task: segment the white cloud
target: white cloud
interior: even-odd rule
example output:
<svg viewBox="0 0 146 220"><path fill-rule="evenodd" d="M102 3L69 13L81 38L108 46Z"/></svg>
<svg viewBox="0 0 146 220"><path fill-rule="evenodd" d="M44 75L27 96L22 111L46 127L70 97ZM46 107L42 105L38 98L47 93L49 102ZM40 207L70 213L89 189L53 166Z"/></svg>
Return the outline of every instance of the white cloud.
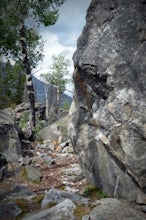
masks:
<svg viewBox="0 0 146 220"><path fill-rule="evenodd" d="M41 73L47 73L48 69L48 68L52 63L52 56L55 55L63 54L65 57L71 61L71 64L69 68L70 75L72 75L73 71L73 65L72 58L74 51L75 53L76 47L77 39L81 33L84 25L85 23L85 19L86 11L91 1L92 0L67 0L61 7L59 11L59 19L55 25L47 28L41 27L40 30L42 37L43 35L44 43L44 59L42 63L34 72L34 75L38 78L39 78ZM72 89L72 85L68 83L68 90Z"/></svg>
<svg viewBox="0 0 146 220"><path fill-rule="evenodd" d="M36 70L34 70L34 75L39 78L40 74L46 72L49 68L49 67L52 63L52 57L53 55L58 56L56 55L62 54L68 59L71 61L71 65L69 69L70 73L72 73L73 69L72 56L75 50L75 47L71 46L67 46L60 43L57 35L50 32L42 32L42 33L44 40L44 58L42 63L38 66Z"/></svg>

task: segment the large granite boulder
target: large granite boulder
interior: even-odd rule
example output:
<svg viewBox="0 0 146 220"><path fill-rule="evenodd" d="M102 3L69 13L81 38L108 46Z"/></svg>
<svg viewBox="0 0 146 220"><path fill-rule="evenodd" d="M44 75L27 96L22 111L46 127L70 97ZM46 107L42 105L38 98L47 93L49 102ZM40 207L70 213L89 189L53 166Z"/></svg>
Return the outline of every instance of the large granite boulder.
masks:
<svg viewBox="0 0 146 220"><path fill-rule="evenodd" d="M65 114L62 113L62 116L60 113L60 118L58 118L55 122L48 125L43 128L39 133L39 134L42 138L44 141L45 142L51 143L52 142L55 140L60 144L60 143L64 142L69 139L68 134L68 124L69 116L68 112L64 112Z"/></svg>
<svg viewBox="0 0 146 220"><path fill-rule="evenodd" d="M75 220L74 213L74 209L75 211L76 206L71 200L67 199L63 201L56 205L51 208L46 209L39 211L35 212L37 213L26 214L22 219L23 220Z"/></svg>
<svg viewBox="0 0 146 220"><path fill-rule="evenodd" d="M89 216L85 216L81 219L84 220L91 220L89 219L96 220L120 220L124 219L138 220L145 220L146 215L139 210L137 210L129 204L125 202L112 198L106 198L108 199L104 199L100 200L100 205L99 205L92 210Z"/></svg>
<svg viewBox="0 0 146 220"><path fill-rule="evenodd" d="M99 188L103 189L108 195L121 197L130 201L136 201L139 203L146 203L146 106L146 0L104 0L92 0L87 12L86 20L86 24L81 35L78 40L77 49L73 57L75 68L73 75L75 87L74 101L70 110L70 120L69 131L74 150L78 154L81 167L85 176Z"/></svg>
<svg viewBox="0 0 146 220"><path fill-rule="evenodd" d="M22 150L20 141L19 136L19 130L12 115L10 115L4 112L5 111L0 111L0 159L1 157L4 161L4 157L7 162L15 162L19 160L21 158L22 154ZM1 165L1 160L0 163Z"/></svg>

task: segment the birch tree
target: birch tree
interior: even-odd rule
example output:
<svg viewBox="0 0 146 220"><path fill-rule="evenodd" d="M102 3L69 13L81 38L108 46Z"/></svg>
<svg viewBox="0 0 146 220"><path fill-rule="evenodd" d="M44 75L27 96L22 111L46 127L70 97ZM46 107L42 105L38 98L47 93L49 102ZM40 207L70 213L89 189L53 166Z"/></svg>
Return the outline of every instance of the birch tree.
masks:
<svg viewBox="0 0 146 220"><path fill-rule="evenodd" d="M36 65L38 60L41 58L42 54L40 50L37 50L37 45L34 44L40 39L37 28L42 24L46 26L54 25L58 18L59 14L59 7L63 4L65 0L42 0L44 1L36 0L0 0L0 34L1 32L0 39L0 53L3 55L8 56L16 60L18 59L22 61L24 67L26 78L27 89L28 93L28 97L30 105L30 118L29 118L32 134L35 127L36 122L35 115L35 103L34 90L32 80L32 70ZM32 47L33 49L30 53L29 49Z"/></svg>
<svg viewBox="0 0 146 220"><path fill-rule="evenodd" d="M54 103L54 99L52 102L56 108L56 114L59 108L61 94L66 90L66 84L69 80L68 75L69 77L69 72L68 68L70 64L70 61L64 57L64 56L60 54L60 55L52 57L52 64L49 69L48 73L44 74L41 74L41 75L45 80L48 84L45 89L46 90L45 94L47 95L46 99L46 111L48 111L52 108L51 107L47 101L54 98L56 100L56 104ZM50 85L55 88L50 92L53 92L54 95L49 97L48 98L48 94L52 94L47 92L50 87ZM54 90L55 92L56 90L56 98L55 96ZM49 108L48 110L47 108L48 106ZM48 116L48 113L47 114Z"/></svg>

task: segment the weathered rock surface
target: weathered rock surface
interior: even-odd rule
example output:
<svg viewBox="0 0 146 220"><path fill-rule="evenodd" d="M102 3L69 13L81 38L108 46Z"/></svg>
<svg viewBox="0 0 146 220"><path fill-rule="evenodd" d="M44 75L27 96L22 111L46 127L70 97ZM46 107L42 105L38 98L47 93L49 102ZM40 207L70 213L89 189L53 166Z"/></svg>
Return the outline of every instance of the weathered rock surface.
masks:
<svg viewBox="0 0 146 220"><path fill-rule="evenodd" d="M18 133L18 129L15 123L14 118L10 115L4 112L5 111L0 111L0 154L9 162L14 162L18 161L18 160L22 155L22 150L20 141Z"/></svg>
<svg viewBox="0 0 146 220"><path fill-rule="evenodd" d="M23 199L30 200L38 195L35 194L35 193L26 186L22 185L15 185L8 193L7 191L6 199Z"/></svg>
<svg viewBox="0 0 146 220"><path fill-rule="evenodd" d="M14 219L22 212L20 208L14 203L4 204L6 203L1 203L0 206L0 218L1 220L10 219Z"/></svg>
<svg viewBox="0 0 146 220"><path fill-rule="evenodd" d="M31 165L26 165L26 173L28 180L30 180L34 182L40 182L41 180L41 174L40 169Z"/></svg>
<svg viewBox="0 0 146 220"><path fill-rule="evenodd" d="M53 123L43 128L40 132L41 133L39 133L43 140L47 143L47 142L50 143L54 140L55 140L59 143L62 144L60 143L64 142L68 140L68 133L67 129L68 121L69 117L67 112L66 111L65 116L63 114L63 117L62 117Z"/></svg>
<svg viewBox="0 0 146 220"><path fill-rule="evenodd" d="M75 218L73 214L76 207L76 206L71 200L67 199L66 200L49 209L42 210L34 214L29 214L22 218L24 220L55 220L75 220Z"/></svg>
<svg viewBox="0 0 146 220"><path fill-rule="evenodd" d="M72 192L63 191L52 188L52 189L49 190L44 197L42 201L41 207L44 208L48 206L50 202L51 203L58 203L63 201L67 199L69 199L74 202L76 203L83 204L88 204L88 199L76 194Z"/></svg>
<svg viewBox="0 0 146 220"><path fill-rule="evenodd" d="M70 112L71 122L69 126L69 131L74 150L78 154L81 166L85 176L97 186L105 191L112 196L119 196L130 201L136 201L139 203L146 203L146 106L146 64L145 60L146 54L146 0L113 0L109 1L93 0L92 1L87 12L86 21L86 25L78 41L77 49L73 56L75 66L74 77L75 88L74 101L71 107Z"/></svg>
<svg viewBox="0 0 146 220"><path fill-rule="evenodd" d="M128 204L113 198L106 198L108 199L104 199L100 200L100 205L94 208L90 214L89 216L85 216L81 219L84 220L91 220L89 219L96 220L117 220L125 219L138 220L144 220L145 218L145 217L144 213L140 212L137 210L129 206Z"/></svg>
<svg viewBox="0 0 146 220"><path fill-rule="evenodd" d="M19 122L20 119L22 118L24 114L29 114L29 103L22 103L19 105L17 105L15 109L13 114L15 114L16 120ZM45 120L45 106L41 104L36 103L35 107L36 113L37 118L40 120Z"/></svg>

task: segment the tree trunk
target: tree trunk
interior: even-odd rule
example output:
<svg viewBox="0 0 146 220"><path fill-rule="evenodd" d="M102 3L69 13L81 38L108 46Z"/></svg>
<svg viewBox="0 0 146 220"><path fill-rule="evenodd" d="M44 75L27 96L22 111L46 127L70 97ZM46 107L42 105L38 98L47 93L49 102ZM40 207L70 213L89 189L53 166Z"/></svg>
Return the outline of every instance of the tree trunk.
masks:
<svg viewBox="0 0 146 220"><path fill-rule="evenodd" d="M46 119L48 119L49 112L49 108L48 97L48 85L45 84L45 92L46 106Z"/></svg>
<svg viewBox="0 0 146 220"><path fill-rule="evenodd" d="M61 96L58 86L57 87L57 112L58 112L60 105L60 96Z"/></svg>
<svg viewBox="0 0 146 220"><path fill-rule="evenodd" d="M31 131L31 135L33 136L33 132L35 127L36 122L35 109L35 101L34 90L32 81L32 77L30 64L27 50L26 37L26 31L25 26L23 21L20 21L20 30L19 28L20 36L20 41L22 49L23 61L24 69L25 67L26 81L27 87L28 97L30 105L30 112L29 119Z"/></svg>

